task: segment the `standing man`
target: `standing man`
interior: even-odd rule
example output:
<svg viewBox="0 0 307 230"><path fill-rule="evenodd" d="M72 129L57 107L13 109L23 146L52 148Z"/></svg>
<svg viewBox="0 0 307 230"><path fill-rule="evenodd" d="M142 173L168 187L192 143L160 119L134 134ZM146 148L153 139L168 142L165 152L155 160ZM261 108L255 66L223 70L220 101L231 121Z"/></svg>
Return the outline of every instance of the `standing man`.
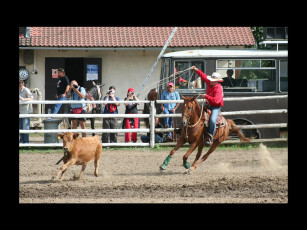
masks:
<svg viewBox="0 0 307 230"><path fill-rule="evenodd" d="M180 100L180 98L179 93L175 91L174 83L170 82L169 81L167 91L164 91L161 97L161 100ZM179 103L165 103L163 104L162 105L162 110L164 114L166 114L175 113L175 112L179 105ZM172 128L173 121L173 117L166 117L164 120L164 127L167 128ZM166 141L172 141L172 136L171 132L167 132L166 137Z"/></svg>
<svg viewBox="0 0 307 230"><path fill-rule="evenodd" d="M63 68L59 68L58 71L59 80L57 84L57 91L56 98L59 100L67 100L67 92L68 92L70 88L69 79L65 74L65 72ZM57 114L60 109L62 105L63 104L55 104L54 109L52 113L53 114Z"/></svg>
<svg viewBox="0 0 307 230"><path fill-rule="evenodd" d="M208 76L194 66L192 66L192 68L201 78L207 85L207 90L206 94L202 94L202 98L206 99L209 105L207 108L211 110L211 116L210 116L208 132L210 137L209 139L205 141L206 145L211 145L212 143L216 127L216 121L222 106L224 105L223 102L223 90L222 85L218 83L223 81L223 80L218 72L214 72L212 73L212 77Z"/></svg>
<svg viewBox="0 0 307 230"><path fill-rule="evenodd" d="M86 93L85 89L83 87L79 86L77 81L73 80L70 85L69 92L68 90L67 95L70 95L71 99L71 100L75 100L80 101L80 104L71 104L71 108L70 113L75 114L85 114L86 112L86 105L85 103L81 103L81 101L85 101L85 97ZM78 123L78 119L80 124L81 129L85 129L85 123L86 119L84 118L72 118L72 123L73 129L77 129ZM86 133L82 133L82 137L86 137L87 136Z"/></svg>
<svg viewBox="0 0 307 230"><path fill-rule="evenodd" d="M103 118L103 129L117 129L117 118ZM117 143L117 133L103 133L102 136L102 143ZM118 114L118 111L117 107L119 106L119 103L107 103L109 104L104 104L105 106L104 110L104 114ZM120 101L119 97L115 96L115 88L114 86L110 86L106 96L105 96L103 100L106 101ZM110 141L109 139L110 136Z"/></svg>
<svg viewBox="0 0 307 230"><path fill-rule="evenodd" d="M19 100L22 101L29 101L34 100L34 99L33 95L29 89L24 86L24 82L23 80L19 80ZM19 114L31 114L33 111L32 104L19 104ZM30 130L30 118L19 118L19 129L22 130ZM20 134L20 143L29 143L29 134L27 133L23 134Z"/></svg>

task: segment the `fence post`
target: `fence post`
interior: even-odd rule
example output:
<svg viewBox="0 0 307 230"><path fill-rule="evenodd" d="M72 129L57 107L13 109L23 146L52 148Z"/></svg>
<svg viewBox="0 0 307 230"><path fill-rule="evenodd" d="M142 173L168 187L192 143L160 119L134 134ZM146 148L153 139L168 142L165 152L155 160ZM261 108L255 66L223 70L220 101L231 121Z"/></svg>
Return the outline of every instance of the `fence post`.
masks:
<svg viewBox="0 0 307 230"><path fill-rule="evenodd" d="M155 103L154 101L150 101L150 115L149 119L150 129L150 148L154 148L155 142L155 130L154 132L155 128Z"/></svg>

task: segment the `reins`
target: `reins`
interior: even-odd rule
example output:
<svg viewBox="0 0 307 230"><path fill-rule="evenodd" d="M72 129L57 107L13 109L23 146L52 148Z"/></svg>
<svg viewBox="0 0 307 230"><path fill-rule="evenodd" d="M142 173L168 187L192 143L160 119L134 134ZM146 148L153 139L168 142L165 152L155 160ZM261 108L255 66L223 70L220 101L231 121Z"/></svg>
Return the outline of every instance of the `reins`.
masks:
<svg viewBox="0 0 307 230"><path fill-rule="evenodd" d="M203 111L203 107L204 103L203 105L202 103L201 114L198 121L193 125L188 125L189 128L192 128L196 126L200 121L202 116ZM199 94L196 99L198 99L198 97L202 94Z"/></svg>

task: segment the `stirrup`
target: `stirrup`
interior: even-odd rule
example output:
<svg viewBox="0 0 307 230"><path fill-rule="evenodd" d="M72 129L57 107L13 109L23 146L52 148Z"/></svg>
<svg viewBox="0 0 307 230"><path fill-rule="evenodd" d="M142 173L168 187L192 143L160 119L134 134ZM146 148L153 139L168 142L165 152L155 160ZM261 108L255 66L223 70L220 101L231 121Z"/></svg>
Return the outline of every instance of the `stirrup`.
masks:
<svg viewBox="0 0 307 230"><path fill-rule="evenodd" d="M213 142L213 136L209 133L208 132L209 138L206 138L205 142L205 146L207 146L208 147L209 145L210 147ZM211 139L212 137L212 141Z"/></svg>

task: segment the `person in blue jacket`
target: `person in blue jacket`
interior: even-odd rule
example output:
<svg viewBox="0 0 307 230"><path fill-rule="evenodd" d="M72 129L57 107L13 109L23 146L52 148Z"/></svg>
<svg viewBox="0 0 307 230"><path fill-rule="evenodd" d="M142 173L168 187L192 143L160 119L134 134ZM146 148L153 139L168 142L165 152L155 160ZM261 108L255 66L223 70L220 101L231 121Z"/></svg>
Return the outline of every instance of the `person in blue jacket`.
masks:
<svg viewBox="0 0 307 230"><path fill-rule="evenodd" d="M161 97L161 100L180 100L180 96L178 92L175 91L174 83L173 82L169 82L168 84L167 91L164 91ZM162 110L164 114L176 113L175 112L176 110L180 104L178 103L165 103L163 104L162 105ZM172 128L173 126L173 117L167 117L165 118L164 119L164 127L167 128ZM172 136L171 132L167 132L166 135L166 141L172 141Z"/></svg>

